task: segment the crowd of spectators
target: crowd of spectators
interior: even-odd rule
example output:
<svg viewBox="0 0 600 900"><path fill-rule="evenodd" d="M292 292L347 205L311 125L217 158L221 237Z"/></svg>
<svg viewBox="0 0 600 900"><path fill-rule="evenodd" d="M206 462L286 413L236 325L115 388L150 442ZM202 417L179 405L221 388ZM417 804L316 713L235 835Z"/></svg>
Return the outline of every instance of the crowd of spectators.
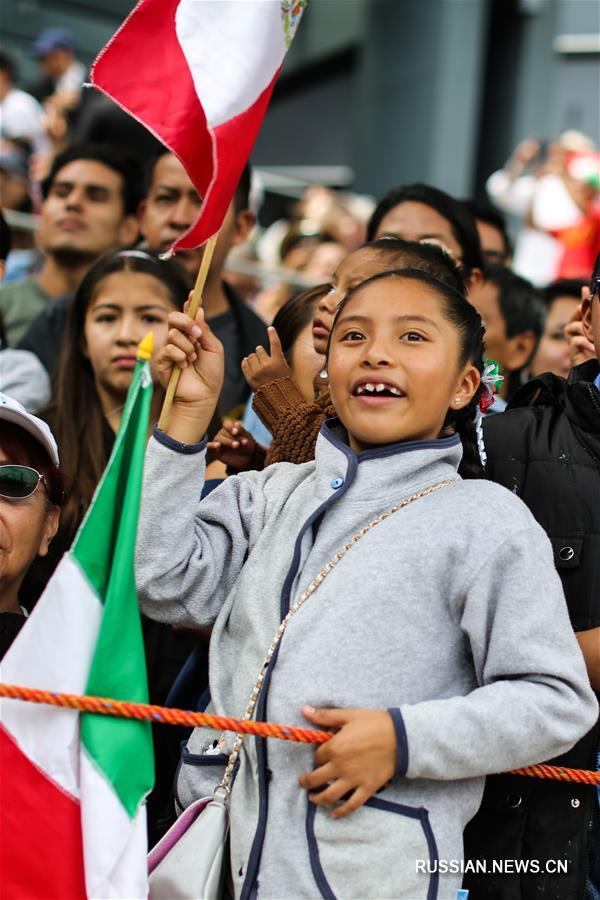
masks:
<svg viewBox="0 0 600 900"><path fill-rule="evenodd" d="M404 185L401 171L385 196L376 200L321 185L308 185L300 199L290 200L285 218L261 225L261 181L247 165L221 228L203 294L204 316L225 350L225 377L217 411L209 428L209 461L204 492L229 475L281 461L300 463L311 461L320 427L334 414L324 369L335 308L352 287L379 272L407 267L420 270L466 295L484 320L486 356L500 365L504 377L488 413L490 444L504 421L500 414L540 402L564 412L571 402L564 378L589 384L596 411L574 425L596 470L593 495L597 500L600 429L596 347L589 321L600 278L587 287L600 246L599 156L592 140L571 130L546 143L527 138L486 182L487 199L457 199L428 184ZM29 543L9 590L0 586L3 653L26 620L80 524L109 457L121 419L139 341L152 329L157 351L168 341L168 315L182 309L196 278L203 249L163 257L199 215L202 201L180 161L106 98L82 87L86 74L71 32L54 27L42 33L31 49L39 64L39 81L23 91L12 55L0 51L0 373L0 394L11 398L11 414L1 421L0 468L14 462L47 475L60 459L60 481L49 507L36 508L36 540ZM207 684L209 631L172 627L143 616L151 702L200 702ZM171 784L178 758L178 739L156 734L157 786L150 800L150 841L156 841L173 815ZM575 564L570 556L560 572L575 628L600 640L599 567L569 595ZM592 840L600 857L598 813L591 788L581 790L581 812L571 831L578 848L580 876ZM509 787L491 782L480 813L490 835L511 811L497 795ZM50 426L59 449L46 460L37 425L17 453L19 427L31 413ZM542 803L563 809L551 788L518 796L534 815ZM598 690L598 651L580 640L594 689ZM594 766L598 731L579 752L573 765ZM494 479L512 487L499 450L493 461ZM493 852L473 830L467 834L467 852ZM581 541L597 527L597 511L582 514ZM552 540L577 541L559 524L546 524ZM156 424L165 393L156 385L151 424ZM543 525L523 475L521 494ZM486 894L484 882L477 882L476 898L509 897L507 893ZM573 613L583 593L589 596L586 616ZM558 890L557 897L584 897ZM580 496L581 510L592 499Z"/></svg>

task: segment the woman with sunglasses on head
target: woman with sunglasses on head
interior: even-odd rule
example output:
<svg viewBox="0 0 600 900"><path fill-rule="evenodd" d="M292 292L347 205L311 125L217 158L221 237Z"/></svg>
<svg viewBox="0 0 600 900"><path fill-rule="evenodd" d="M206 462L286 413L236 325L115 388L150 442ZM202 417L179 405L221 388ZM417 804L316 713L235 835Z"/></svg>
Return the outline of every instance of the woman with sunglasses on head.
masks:
<svg viewBox="0 0 600 900"><path fill-rule="evenodd" d="M35 557L47 555L50 543L57 531L64 494L57 447L51 431L43 421L28 413L20 403L0 393L0 658L2 658L26 620L26 613L19 601L19 592L25 575Z"/></svg>

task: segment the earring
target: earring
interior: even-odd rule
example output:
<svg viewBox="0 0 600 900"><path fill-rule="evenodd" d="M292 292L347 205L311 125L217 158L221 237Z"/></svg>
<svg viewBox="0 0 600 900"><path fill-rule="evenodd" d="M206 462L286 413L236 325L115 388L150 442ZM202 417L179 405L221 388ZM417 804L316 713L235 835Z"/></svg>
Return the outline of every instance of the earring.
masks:
<svg viewBox="0 0 600 900"><path fill-rule="evenodd" d="M320 373L320 378L324 380L325 380L328 378L328 374L326 369L323 369Z"/></svg>
<svg viewBox="0 0 600 900"><path fill-rule="evenodd" d="M456 397L455 400L455 405L459 405L461 401L460 397Z"/></svg>

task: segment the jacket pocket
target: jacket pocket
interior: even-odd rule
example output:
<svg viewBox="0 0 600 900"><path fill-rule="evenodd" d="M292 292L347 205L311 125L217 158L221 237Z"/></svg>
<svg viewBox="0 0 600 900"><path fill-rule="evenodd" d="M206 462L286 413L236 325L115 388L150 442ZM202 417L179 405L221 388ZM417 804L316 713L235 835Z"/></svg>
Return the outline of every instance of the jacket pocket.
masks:
<svg viewBox="0 0 600 900"><path fill-rule="evenodd" d="M182 750L181 760L182 765L195 766L214 766L218 765L224 767L227 763L228 759L228 755L224 753L209 753L201 754L191 753L185 746Z"/></svg>
<svg viewBox="0 0 600 900"><path fill-rule="evenodd" d="M374 797L349 816L341 819L332 819L329 810L317 807L308 800L306 829L312 872L322 897L326 900L367 900L371 898L378 900L436 900L438 894L437 849L427 810L422 807L413 807Z"/></svg>
<svg viewBox="0 0 600 900"><path fill-rule="evenodd" d="M194 730L187 744L182 749L181 756L175 778L174 791L177 812L179 813L194 801L203 797L211 795L223 776L229 758L228 747L218 747L219 733L198 728Z"/></svg>
<svg viewBox="0 0 600 900"><path fill-rule="evenodd" d="M580 532L575 532L559 535L549 535L553 548L555 565L558 570L570 568L574 568L580 565L584 542L584 535Z"/></svg>

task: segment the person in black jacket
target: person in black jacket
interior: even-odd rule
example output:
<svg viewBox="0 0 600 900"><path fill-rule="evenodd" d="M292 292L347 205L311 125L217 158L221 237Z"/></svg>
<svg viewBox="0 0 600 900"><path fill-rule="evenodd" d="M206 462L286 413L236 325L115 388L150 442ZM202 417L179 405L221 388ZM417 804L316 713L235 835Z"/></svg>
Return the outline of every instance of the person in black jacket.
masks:
<svg viewBox="0 0 600 900"><path fill-rule="evenodd" d="M484 419L488 477L518 494L547 532L554 547L556 565L562 581L571 621L585 658L592 687L600 693L600 364L597 358L574 368L567 381L547 372L530 382L515 395L506 413ZM465 857L474 861L484 858L488 861L488 874L468 874L464 884L478 900L572 900L600 898L600 819L596 787L502 775L489 778L480 810L465 831ZM600 258L598 254L589 294L585 295L582 306L583 328L588 339L593 341L600 359ZM600 768L599 749L600 724L554 764L589 770ZM539 873L489 874L489 864L492 859L539 860ZM554 860L568 861L567 872L557 871Z"/></svg>

